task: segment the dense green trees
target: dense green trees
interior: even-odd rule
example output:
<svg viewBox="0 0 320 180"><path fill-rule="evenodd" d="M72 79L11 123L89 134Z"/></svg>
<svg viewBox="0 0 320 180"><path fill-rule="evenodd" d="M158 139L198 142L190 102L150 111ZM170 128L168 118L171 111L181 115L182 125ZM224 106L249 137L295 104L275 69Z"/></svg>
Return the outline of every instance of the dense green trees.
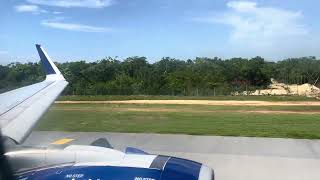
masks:
<svg viewBox="0 0 320 180"><path fill-rule="evenodd" d="M37 82L44 78L44 76L41 70L41 66L37 63L28 63L24 64L18 63L12 63L5 66L0 65L0 92L6 91L14 87L22 86L35 82Z"/></svg>
<svg viewBox="0 0 320 180"><path fill-rule="evenodd" d="M319 76L320 62L314 57L293 58L275 62L269 62L260 57L256 57L251 59L237 58L233 58L225 60L218 58L197 58L193 60L189 59L185 61L166 57L155 63L149 63L145 57L130 57L122 61L110 57L94 62L88 62L82 61L62 63L58 65L65 77L71 83L63 93L73 95L130 95L134 94L155 95L191 95L195 96L202 95L226 95L234 91L253 90L259 88L263 88L270 84L270 78L274 78L280 82L289 83L316 83ZM1 92L20 86L37 82L44 78L41 68L39 63L12 63L7 65L0 65L0 86Z"/></svg>

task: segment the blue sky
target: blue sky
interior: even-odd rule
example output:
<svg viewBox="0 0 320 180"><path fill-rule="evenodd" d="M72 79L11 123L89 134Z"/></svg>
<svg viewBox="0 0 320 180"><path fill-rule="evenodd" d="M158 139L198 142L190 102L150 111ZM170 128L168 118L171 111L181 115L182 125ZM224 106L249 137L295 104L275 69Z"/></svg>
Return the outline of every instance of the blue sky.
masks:
<svg viewBox="0 0 320 180"><path fill-rule="evenodd" d="M229 58L230 57L253 57L259 55L269 60L277 60L289 57L314 56L319 57L320 53L319 43L320 25L318 8L320 5L320 1L282 0L231 1L225 0L6 0L0 2L0 63L4 64L14 61L24 62L29 61L37 61L38 58L34 44L41 43L54 60L60 62L76 60L85 60L94 61L108 56L124 58L131 56L146 56L151 63L165 56L185 59L200 56Z"/></svg>

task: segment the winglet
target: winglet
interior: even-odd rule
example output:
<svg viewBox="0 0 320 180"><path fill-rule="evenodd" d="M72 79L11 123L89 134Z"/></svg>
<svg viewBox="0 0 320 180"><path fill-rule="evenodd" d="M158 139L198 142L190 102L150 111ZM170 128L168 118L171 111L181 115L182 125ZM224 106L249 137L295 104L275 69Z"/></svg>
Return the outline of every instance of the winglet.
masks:
<svg viewBox="0 0 320 180"><path fill-rule="evenodd" d="M46 52L41 46L42 45L36 44L36 47L41 60L42 67L46 74L46 80L64 80L64 78L60 71L59 70L50 58Z"/></svg>

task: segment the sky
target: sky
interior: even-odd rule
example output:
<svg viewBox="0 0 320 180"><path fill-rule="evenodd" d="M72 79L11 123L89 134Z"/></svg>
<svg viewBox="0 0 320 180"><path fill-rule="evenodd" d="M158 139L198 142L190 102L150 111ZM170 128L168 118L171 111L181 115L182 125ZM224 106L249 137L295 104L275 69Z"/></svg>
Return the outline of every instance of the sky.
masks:
<svg viewBox="0 0 320 180"><path fill-rule="evenodd" d="M6 64L12 62L35 62L39 60L34 44L38 43L42 45L54 61L61 62L81 60L94 61L107 57L117 57L121 59L132 56L146 56L150 62L155 62L166 56L184 59L199 57L219 57L223 58L238 57L248 58L257 56L261 56L270 61L274 61L292 57L313 56L320 57L320 25L318 7L320 7L320 0L251 0L247 1L217 0L2 0L0 4L0 64Z"/></svg>

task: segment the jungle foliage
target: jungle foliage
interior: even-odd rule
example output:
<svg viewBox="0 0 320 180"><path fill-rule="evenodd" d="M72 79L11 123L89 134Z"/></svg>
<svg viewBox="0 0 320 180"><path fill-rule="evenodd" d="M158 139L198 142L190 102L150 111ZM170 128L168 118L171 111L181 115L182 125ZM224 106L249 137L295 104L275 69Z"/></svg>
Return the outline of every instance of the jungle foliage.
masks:
<svg viewBox="0 0 320 180"><path fill-rule="evenodd" d="M121 60L109 57L94 62L78 61L66 62L57 64L64 76L70 83L63 93L66 95L172 95L195 96L228 95L234 91L254 90L264 88L270 84L270 77L278 81L291 84L316 83L319 76L320 62L314 57L291 58L276 62L268 61L261 57L257 57L249 59L241 58L221 59L216 57L214 58L198 57L194 59L182 60L166 57L157 62L151 63L144 57L139 57L135 56ZM0 88L1 92L17 87L41 81L44 77L40 63L13 63L6 65L0 65Z"/></svg>

